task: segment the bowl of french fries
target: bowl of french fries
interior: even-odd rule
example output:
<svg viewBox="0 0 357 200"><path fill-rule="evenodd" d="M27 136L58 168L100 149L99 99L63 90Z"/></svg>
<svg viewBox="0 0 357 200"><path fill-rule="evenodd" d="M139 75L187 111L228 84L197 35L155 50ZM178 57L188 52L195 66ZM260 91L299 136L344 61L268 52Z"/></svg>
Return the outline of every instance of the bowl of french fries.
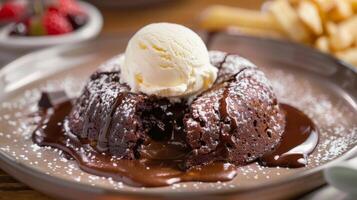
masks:
<svg viewBox="0 0 357 200"><path fill-rule="evenodd" d="M264 3L261 10L252 10L234 7L217 5L209 7L202 12L199 19L200 26L204 29L211 31L224 30L263 37L269 37L283 39L287 39L311 46L325 53L331 54L344 61L353 65L357 66L357 0L273 0Z"/></svg>

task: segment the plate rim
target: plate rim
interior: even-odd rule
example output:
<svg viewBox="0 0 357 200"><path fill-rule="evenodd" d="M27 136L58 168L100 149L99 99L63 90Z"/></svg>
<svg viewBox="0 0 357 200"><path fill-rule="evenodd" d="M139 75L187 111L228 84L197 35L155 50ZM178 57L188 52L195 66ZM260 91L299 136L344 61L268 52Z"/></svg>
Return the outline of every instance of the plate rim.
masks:
<svg viewBox="0 0 357 200"><path fill-rule="evenodd" d="M148 188L145 190L138 190L134 191L130 190L125 191L89 185L84 183L75 182L58 177L52 176L42 172L42 171L23 164L0 149L0 164L20 171L27 175L28 177L40 179L56 185L64 185L81 190L84 192L96 193L128 195L131 196L140 196L145 195L149 197L165 196L169 195L192 196L206 194L204 195L217 194L215 195L224 194L226 195L231 194L235 194L269 188L289 183L295 180L315 175L322 172L323 169L329 166L357 155L357 147L356 145L348 151L344 153L337 158L317 167L297 173L284 179L278 179L270 182L268 187L264 184L259 184L247 187L242 186L235 188L224 188L220 190L198 191L200 190L180 192L173 190L165 191L166 194L162 194L160 190L151 190ZM235 35L223 33L234 37L247 38L261 40L268 42L280 43L280 44L293 46L293 48L301 48L312 53L317 53L326 58L334 62L341 67L349 69L357 76L357 68L325 53L318 52L318 51L309 47L288 41L283 41L279 40L242 35ZM35 55L41 55L50 52L61 52L67 49L73 49L73 46L67 45L61 45L47 48L29 53L18 58L4 66L0 71L0 79L9 71L20 62L36 57ZM80 48L86 45L100 41L100 40L91 41L77 45L75 48ZM12 173L5 169L6 172L15 177L18 177ZM110 39L112 38L107 36L101 39ZM42 77L31 82L31 83L39 80L45 77ZM126 34L117 34L116 37L121 37L117 35L128 35ZM22 88L16 88L14 92Z"/></svg>

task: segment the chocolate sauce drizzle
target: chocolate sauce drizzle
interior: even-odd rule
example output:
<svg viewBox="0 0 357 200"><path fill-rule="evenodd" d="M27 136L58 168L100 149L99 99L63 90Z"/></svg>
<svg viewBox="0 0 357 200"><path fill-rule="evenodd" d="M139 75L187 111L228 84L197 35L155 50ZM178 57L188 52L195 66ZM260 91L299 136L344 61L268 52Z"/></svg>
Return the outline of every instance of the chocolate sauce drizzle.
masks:
<svg viewBox="0 0 357 200"><path fill-rule="evenodd" d="M179 155L185 150L173 143L157 142L152 142L147 148L143 150L144 155L142 159L138 160L121 160L94 150L86 140L81 140L69 131L68 132L66 117L72 109L72 103L69 100L52 108L41 111L42 119L34 133L32 138L35 143L41 146L49 146L60 149L67 153L75 159L81 169L90 173L102 176L111 177L116 180L122 181L129 185L136 186L156 187L168 185L179 182L190 181L201 181L205 182L224 181L228 181L235 177L236 173L236 167L228 163L216 163L202 167L196 167L186 171L182 171L180 165L183 161L183 157ZM157 158L161 157L166 159L149 159L154 157Z"/></svg>
<svg viewBox="0 0 357 200"><path fill-rule="evenodd" d="M237 173L237 167L229 163L217 162L202 166L194 167L186 171L182 170L181 166L187 154L187 150L173 141L153 141L142 150L142 157L138 160L127 160L116 158L104 153L100 153L93 149L87 140L80 139L69 131L66 118L73 106L71 100L61 101L55 105L45 102L51 98L45 98L39 103L41 120L33 134L32 138L35 143L41 146L50 146L61 150L67 153L75 159L81 169L89 173L101 176L111 177L116 180L121 181L129 185L141 187L151 187L166 186L174 183L192 181L212 182L233 180ZM259 159L260 164L266 166L297 167L301 167L307 165L307 157L314 149L318 142L318 132L314 124L305 114L293 107L286 104L281 104L282 109L286 112L286 118L287 122L285 131L280 144L276 150L266 155Z"/></svg>
<svg viewBox="0 0 357 200"><path fill-rule="evenodd" d="M285 104L280 104L281 108L285 111L286 115L286 127L284 132L282 136L281 143L274 151L263 156L259 161L261 165L272 167L276 166L283 167L288 167L292 168L303 167L308 164L308 155L313 152L318 143L319 138L319 134L317 129L313 122L302 112L295 108L289 105Z"/></svg>

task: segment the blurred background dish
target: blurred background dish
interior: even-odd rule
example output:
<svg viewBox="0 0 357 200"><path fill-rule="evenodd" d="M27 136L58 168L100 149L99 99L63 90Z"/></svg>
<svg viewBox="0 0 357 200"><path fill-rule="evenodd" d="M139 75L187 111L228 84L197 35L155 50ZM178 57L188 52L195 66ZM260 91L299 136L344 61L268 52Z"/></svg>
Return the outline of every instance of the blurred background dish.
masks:
<svg viewBox="0 0 357 200"><path fill-rule="evenodd" d="M261 8L262 11L245 9L242 8L217 5L206 8L201 14L199 19L199 23L202 28L209 31L225 30L233 33L255 35L261 37L271 37L279 39L287 39L314 47L325 53L329 53L345 61L357 66L357 0L273 0L264 2Z"/></svg>
<svg viewBox="0 0 357 200"><path fill-rule="evenodd" d="M17 21L9 24L0 29L0 47L11 49L16 49L21 51L25 50L34 49L55 45L72 43L84 41L93 38L99 34L102 28L103 20L99 10L90 4L85 2L78 2L78 6L81 10L76 12L83 12L83 14L66 14L62 19L62 14L57 14L61 12L54 9L60 10L60 8L54 7L43 9L39 15L34 14Z"/></svg>

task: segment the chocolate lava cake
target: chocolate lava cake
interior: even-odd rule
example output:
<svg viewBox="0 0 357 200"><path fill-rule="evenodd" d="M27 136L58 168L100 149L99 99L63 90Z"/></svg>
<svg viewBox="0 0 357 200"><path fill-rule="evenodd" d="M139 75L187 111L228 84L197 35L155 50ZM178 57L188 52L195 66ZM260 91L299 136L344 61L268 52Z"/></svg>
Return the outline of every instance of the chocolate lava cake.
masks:
<svg viewBox="0 0 357 200"><path fill-rule="evenodd" d="M279 144L285 125L285 116L280 108L275 95L264 73L244 58L218 51L210 51L211 64L218 68L218 77L213 87L189 101L184 100L174 103L168 99L151 96L141 93L131 93L128 85L120 83L120 70L119 61L123 57L117 57L100 67L100 69L91 76L81 95L76 101L68 119L68 125L72 133L100 152L106 152L119 158L128 159L139 159L147 157L147 147L154 142L174 143L185 149L185 167L207 164L216 161L230 162L236 165L242 165L253 161L267 153L271 152Z"/></svg>

